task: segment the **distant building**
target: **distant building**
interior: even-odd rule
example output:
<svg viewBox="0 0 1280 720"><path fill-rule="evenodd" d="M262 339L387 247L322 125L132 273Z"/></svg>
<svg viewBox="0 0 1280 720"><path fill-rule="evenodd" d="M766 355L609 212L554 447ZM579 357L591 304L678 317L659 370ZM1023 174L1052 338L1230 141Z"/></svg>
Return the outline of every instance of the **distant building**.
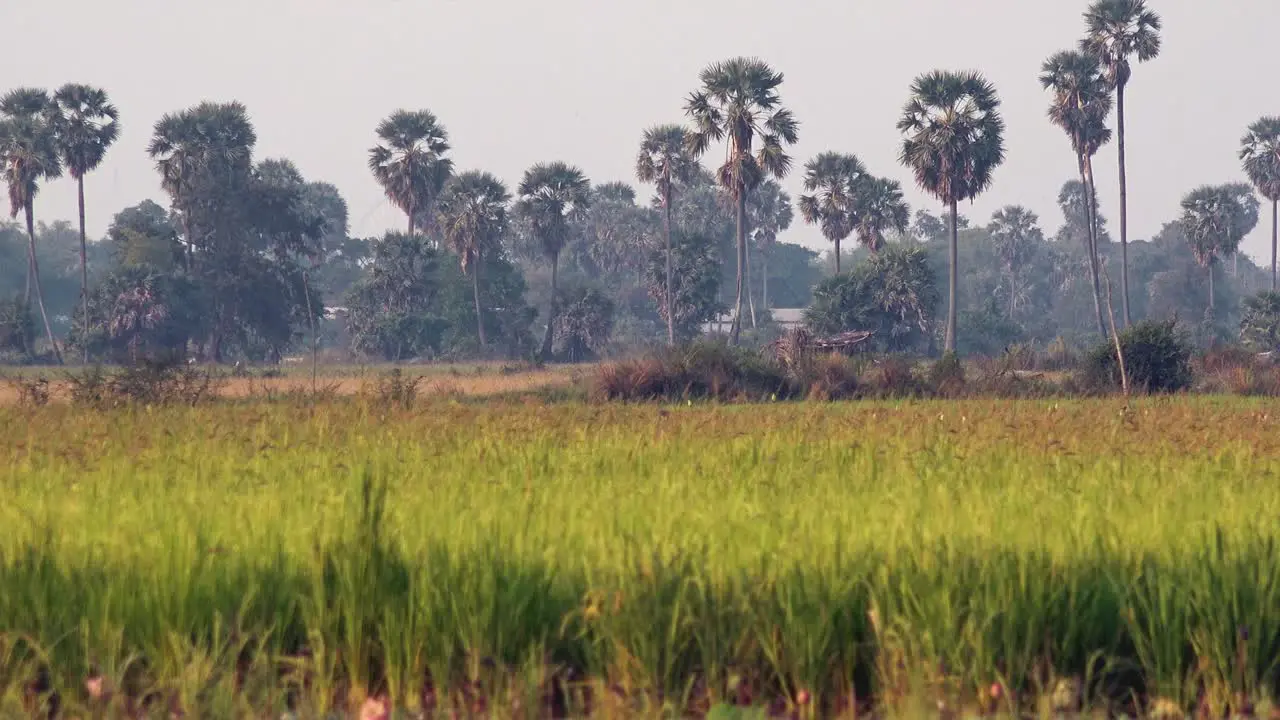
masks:
<svg viewBox="0 0 1280 720"><path fill-rule="evenodd" d="M804 308L774 308L770 310L773 321L784 329L804 325ZM721 334L729 332L735 314L733 309L730 310L708 323L703 324L702 329L704 334Z"/></svg>

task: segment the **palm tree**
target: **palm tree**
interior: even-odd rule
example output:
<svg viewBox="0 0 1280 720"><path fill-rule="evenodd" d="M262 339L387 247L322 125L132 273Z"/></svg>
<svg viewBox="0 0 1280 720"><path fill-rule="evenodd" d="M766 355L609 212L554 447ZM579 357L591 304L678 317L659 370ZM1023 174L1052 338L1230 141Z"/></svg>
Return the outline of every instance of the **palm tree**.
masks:
<svg viewBox="0 0 1280 720"><path fill-rule="evenodd" d="M1147 8L1145 0L1096 0L1085 13L1086 36L1080 43L1082 49L1098 58L1106 72L1107 79L1116 92L1118 155L1120 199L1120 228L1122 259L1122 297L1124 324L1131 324L1127 269L1127 189L1126 168L1125 91L1131 76L1131 58L1136 57L1140 63L1153 59L1159 54L1161 21L1156 13Z"/></svg>
<svg viewBox="0 0 1280 720"><path fill-rule="evenodd" d="M245 106L239 102L223 103L204 102L181 112L166 114L155 124L148 152L161 176L161 184L180 215L186 249L184 261L190 271L197 256L195 251L208 242L211 229L202 227L196 212L202 207L209 211L217 202L211 194L229 181L248 177L252 167L252 153L257 138Z"/></svg>
<svg viewBox="0 0 1280 720"><path fill-rule="evenodd" d="M890 231L906 233L910 222L910 208L903 198L902 186L896 181L885 178L869 177L858 186L855 202L858 209L853 227L860 242L873 254L878 253L884 242L886 233Z"/></svg>
<svg viewBox="0 0 1280 720"><path fill-rule="evenodd" d="M1246 173L1258 192L1272 204L1272 233L1271 290L1277 291L1277 241L1280 225L1277 208L1280 203L1280 117L1264 117L1251 125L1241 142L1240 156Z"/></svg>
<svg viewBox="0 0 1280 720"><path fill-rule="evenodd" d="M507 207L511 197L505 185L493 175L485 172L471 171L457 176L446 185L438 203L438 218L446 244L458 255L463 273L471 275L479 341L482 348L487 344L479 293L479 276L482 258L498 246L507 224Z"/></svg>
<svg viewBox="0 0 1280 720"><path fill-rule="evenodd" d="M518 188L517 212L526 219L551 266L551 293L546 329L540 354L543 361L550 359L557 309L558 273L558 257L569 238L571 221L584 219L590 204L591 194L591 183L580 169L562 162L535 165L526 171Z"/></svg>
<svg viewBox="0 0 1280 720"><path fill-rule="evenodd" d="M62 363L62 355L53 334L44 303L35 243L34 224L34 200L39 190L40 180L59 178L62 170L58 153L56 129L53 122L53 104L46 91L32 88L24 88L12 91L0 99L0 157L3 161L12 218L23 212L28 236L28 278L26 300L29 305L33 285L46 336L58 362Z"/></svg>
<svg viewBox="0 0 1280 720"><path fill-rule="evenodd" d="M944 345L945 351L954 353L956 336L958 236L958 202L975 198L990 186L995 170L1004 160L1004 122L999 112L1000 102L992 85L980 75L972 72L958 73L935 71L918 77L912 84L910 98L897 125L904 138L899 160L912 170L919 186L949 206L951 223L948 316Z"/></svg>
<svg viewBox="0 0 1280 720"><path fill-rule="evenodd" d="M106 151L115 141L119 134L118 112L104 90L75 83L65 85L56 92L53 99L57 109L57 135L61 159L71 177L77 182L80 238L81 297L84 328L90 327L87 279L87 241L85 221L84 176L98 167L104 159ZM84 344L84 361L88 361L88 346Z"/></svg>
<svg viewBox="0 0 1280 720"><path fill-rule="evenodd" d="M727 159L718 171L718 181L735 203L736 216L737 266L735 313L731 328L731 342L736 345L740 337L746 267L747 238L746 196L766 176L784 178L791 168L791 159L784 148L798 140L798 123L790 111L782 106L778 91L784 76L758 59L740 57L713 64L700 73L701 89L691 94L686 103L686 113L693 121L694 129L688 136L688 148L695 157L700 157L714 141L726 140ZM754 146L758 135L760 142L758 150Z"/></svg>
<svg viewBox="0 0 1280 720"><path fill-rule="evenodd" d="M866 168L855 155L830 152L823 152L806 163L803 187L807 194L801 195L799 202L800 212L806 223L819 225L823 236L834 244L836 275L841 273L841 242L854 232L856 219L856 203L859 186L867 176Z"/></svg>
<svg viewBox="0 0 1280 720"><path fill-rule="evenodd" d="M1020 206L1008 206L998 211L993 215L989 229L994 247L1003 264L1009 287L1008 319L1014 319L1019 291L1019 271L1029 258L1035 247L1044 242L1044 236L1038 225L1038 216L1033 212Z"/></svg>
<svg viewBox="0 0 1280 720"><path fill-rule="evenodd" d="M1197 263L1207 269L1209 284L1208 316L1213 317L1215 307L1213 266L1216 260L1234 254L1245 236L1255 227L1258 219L1258 202L1247 185L1233 183L1220 186L1203 186L1194 190L1183 199L1181 225Z"/></svg>
<svg viewBox="0 0 1280 720"><path fill-rule="evenodd" d="M685 128L679 125L670 124L649 128L644 132L636 164L637 179L645 183L656 184L661 200L663 211L665 250L665 271L664 304L666 309L669 346L675 344L674 317L672 299L673 276L672 255L672 210L676 184L690 182L696 174L698 167L697 159L688 151L688 134Z"/></svg>
<svg viewBox="0 0 1280 720"><path fill-rule="evenodd" d="M1074 51L1064 51L1051 56L1042 66L1040 81L1042 86L1054 94L1047 116L1066 133L1076 154L1081 181L1085 189L1088 230L1088 256L1092 278L1096 319L1100 334L1106 334L1106 328L1102 315L1096 191L1093 178L1092 158L1111 137L1111 133L1104 123L1112 105L1109 86L1096 56Z"/></svg>
<svg viewBox="0 0 1280 720"><path fill-rule="evenodd" d="M748 215L752 229L752 236L761 258L761 304L763 312L767 313L770 309L768 294L768 259L779 234L789 228L794 218L791 196L774 180L768 179L763 182L752 195L752 201L748 206Z"/></svg>
<svg viewBox="0 0 1280 720"><path fill-rule="evenodd" d="M430 212L434 200L452 173L453 163L445 155L450 149L447 132L433 113L425 110L414 112L399 110L381 122L375 131L380 142L369 151L369 167L388 199L408 216L408 236L413 237L415 230L415 222L419 214Z"/></svg>

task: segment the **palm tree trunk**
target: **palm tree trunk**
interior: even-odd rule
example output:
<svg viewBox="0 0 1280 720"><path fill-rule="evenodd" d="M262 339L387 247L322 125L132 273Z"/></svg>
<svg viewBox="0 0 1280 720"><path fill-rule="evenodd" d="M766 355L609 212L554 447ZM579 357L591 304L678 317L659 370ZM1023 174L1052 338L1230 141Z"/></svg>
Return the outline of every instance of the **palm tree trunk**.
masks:
<svg viewBox="0 0 1280 720"><path fill-rule="evenodd" d="M1124 326L1128 327L1131 323L1128 271L1127 244L1127 196L1125 114L1125 83L1121 82L1117 86L1117 134L1120 200L1119 219L1122 259L1122 309Z"/></svg>
<svg viewBox="0 0 1280 720"><path fill-rule="evenodd" d="M415 229L414 213L411 209L407 214L408 218L407 225L407 235L409 238L413 238Z"/></svg>
<svg viewBox="0 0 1280 720"><path fill-rule="evenodd" d="M1278 206L1280 206L1280 200L1272 200L1272 261L1272 279L1271 288L1273 292L1277 290L1277 246L1280 239L1280 213L1278 213Z"/></svg>
<svg viewBox="0 0 1280 720"><path fill-rule="evenodd" d="M473 291L473 296L476 314L479 342L482 349L487 345L480 300L479 287L479 265L478 261L472 269Z"/></svg>
<svg viewBox="0 0 1280 720"><path fill-rule="evenodd" d="M1086 155L1081 161L1082 180L1085 197L1087 232L1087 251L1090 269L1097 324L1099 333L1105 336L1106 332L1102 311L1100 275L1098 252L1095 194L1092 189L1092 174L1091 159Z"/></svg>
<svg viewBox="0 0 1280 720"><path fill-rule="evenodd" d="M762 249L761 255L762 293L762 310L765 314L769 312L768 281L768 253L767 249Z"/></svg>
<svg viewBox="0 0 1280 720"><path fill-rule="evenodd" d="M740 334L742 324L744 279L746 258L745 251L746 244L745 239L746 226L745 207L745 188L739 183L736 194L736 222L737 268L735 310L730 332L730 343L735 346L739 344Z"/></svg>
<svg viewBox="0 0 1280 720"><path fill-rule="evenodd" d="M756 310L754 300L754 294L752 288L750 270L750 248L749 244L745 248L744 259L745 257L744 270L744 282L746 289L746 296L753 330L758 327Z"/></svg>
<svg viewBox="0 0 1280 720"><path fill-rule="evenodd" d="M1208 279L1209 301L1208 305L1209 313L1211 318L1215 315L1216 305L1215 298L1214 275L1214 260L1211 256L1208 263Z"/></svg>
<svg viewBox="0 0 1280 720"><path fill-rule="evenodd" d="M82 317L82 335L81 342L83 353L83 363L88 364L88 345L86 341L88 330L90 326L88 295L87 260L87 245L85 211L84 179L82 175L77 179L78 191L79 224L80 236L80 248Z"/></svg>
<svg viewBox="0 0 1280 720"><path fill-rule="evenodd" d="M957 201L953 198L949 202L950 216L950 237L948 279L949 283L948 296L948 310L947 323L944 342L944 353L956 353L957 311L958 297L957 293L958 277L958 218Z"/></svg>
<svg viewBox="0 0 1280 720"><path fill-rule="evenodd" d="M672 233L672 189L668 170L667 176L664 180L664 224L665 246L665 277L664 300L667 318L668 344L673 347L675 343L674 324L674 311L672 294L673 284Z"/></svg>
<svg viewBox="0 0 1280 720"><path fill-rule="evenodd" d="M1013 321L1015 313L1015 306L1017 281L1015 272L1012 269L1008 272L1010 285L1009 292L1010 293L1009 297L1008 320Z"/></svg>
<svg viewBox="0 0 1280 720"><path fill-rule="evenodd" d="M841 271L841 246L840 248L841 241L838 237L834 241L835 256L834 254L835 264L835 274L839 275Z"/></svg>
<svg viewBox="0 0 1280 720"><path fill-rule="evenodd" d="M39 273L34 232L34 215L32 203L29 199L25 206L25 218L29 241L28 248L31 277L41 318L46 332L47 339L56 357L58 364L63 364L63 360L60 350L52 332L51 327L45 307Z"/></svg>
<svg viewBox="0 0 1280 720"><path fill-rule="evenodd" d="M557 312L558 266L558 253L551 254L551 295L546 329L540 353L540 357L543 362L549 361L552 353L553 330Z"/></svg>

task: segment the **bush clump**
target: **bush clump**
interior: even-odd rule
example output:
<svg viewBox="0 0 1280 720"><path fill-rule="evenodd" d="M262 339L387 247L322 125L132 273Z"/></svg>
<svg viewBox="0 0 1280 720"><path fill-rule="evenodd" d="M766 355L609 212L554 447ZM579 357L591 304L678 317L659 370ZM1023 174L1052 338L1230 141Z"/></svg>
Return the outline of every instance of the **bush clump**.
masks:
<svg viewBox="0 0 1280 720"><path fill-rule="evenodd" d="M597 371L594 385L595 395L606 400L679 400L694 399L739 400L788 399L798 395L796 385L781 366L748 351L711 340L662 350L647 358L605 365Z"/></svg>
<svg viewBox="0 0 1280 720"><path fill-rule="evenodd" d="M1173 393L1191 388L1193 377L1191 365L1192 345L1186 336L1178 330L1173 321L1144 321L1135 324L1119 334L1120 345L1123 352L1130 388L1135 391L1153 393ZM1097 390L1113 390L1121 387L1121 377L1114 343L1109 340L1094 347L1085 358L1083 370L1083 383L1085 387Z"/></svg>
<svg viewBox="0 0 1280 720"><path fill-rule="evenodd" d="M143 360L138 363L110 373L99 366L89 368L78 374L67 374L66 379L70 389L70 398L74 404L103 408L127 405L159 405L174 404L195 405L214 399L222 383L222 378L212 373L189 366L174 359Z"/></svg>

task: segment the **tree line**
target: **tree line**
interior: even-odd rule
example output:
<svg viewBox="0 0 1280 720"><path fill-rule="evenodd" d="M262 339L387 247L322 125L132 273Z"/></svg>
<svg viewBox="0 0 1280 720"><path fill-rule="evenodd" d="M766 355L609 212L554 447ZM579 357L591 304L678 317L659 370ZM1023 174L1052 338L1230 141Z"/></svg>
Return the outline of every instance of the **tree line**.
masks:
<svg viewBox="0 0 1280 720"><path fill-rule="evenodd" d="M1258 194L1272 203L1271 290L1276 291L1277 204L1280 200L1280 118L1263 118L1248 129L1239 152L1248 183L1198 187L1186 195L1179 216L1148 244L1130 246L1127 219L1125 92L1136 65L1160 54L1161 19L1141 0L1097 0L1084 12L1085 30L1077 48L1052 54L1041 66L1039 80L1050 96L1047 119L1062 129L1077 160L1078 177L1062 187L1063 228L1048 239L1034 214L1016 205L999 210L986 226L969 228L957 205L986 192L1005 157L1004 126L997 89L978 72L931 71L915 78L900 116L900 161L920 187L941 203L945 218L907 206L899 182L870 171L855 153L826 151L804 163L803 194L794 201L777 183L790 174L801 124L782 101L783 74L756 58L734 58L706 67L684 103L685 121L648 128L639 139L634 178L654 190L646 203L629 183L592 183L580 168L559 160L534 164L513 188L489 172L454 168L448 131L429 110L395 111L378 125L367 159L371 174L406 219L405 232L365 240L349 237L346 203L333 185L306 180L288 159L255 160L256 134L243 104L205 102L155 122L149 148L168 206L149 201L118 213L101 248L85 236L85 177L100 165L120 132L119 113L101 89L71 83L53 92L24 87L0 97L0 147L13 217L25 220L23 290L0 313L0 346L31 351L36 315L52 359L61 361L63 343L89 356L134 357L158 352L277 360L289 349L321 339L378 357L519 355L583 360L624 343L680 342L728 310L730 343L767 332L772 287L788 304L809 306L807 321L820 330L875 329L886 350L987 349L998 343L1104 333L1111 261L1119 267L1120 326L1163 312L1189 316L1188 299L1202 295L1205 337L1224 337L1238 317L1240 296L1259 289L1251 262L1241 268L1238 245L1259 220ZM45 302L38 235L65 236L57 226L36 223L38 189L66 173L79 188L79 284L76 307L51 315ZM1118 258L1107 235L1094 180L1093 157L1114 138L1119 145ZM794 220L794 210L833 244L834 273L828 277L813 253L777 240ZM700 160L719 145L725 162L709 171ZM1233 270L1224 285L1214 268L1231 258ZM957 341L962 315L973 340ZM92 255L104 266L90 283Z"/></svg>

